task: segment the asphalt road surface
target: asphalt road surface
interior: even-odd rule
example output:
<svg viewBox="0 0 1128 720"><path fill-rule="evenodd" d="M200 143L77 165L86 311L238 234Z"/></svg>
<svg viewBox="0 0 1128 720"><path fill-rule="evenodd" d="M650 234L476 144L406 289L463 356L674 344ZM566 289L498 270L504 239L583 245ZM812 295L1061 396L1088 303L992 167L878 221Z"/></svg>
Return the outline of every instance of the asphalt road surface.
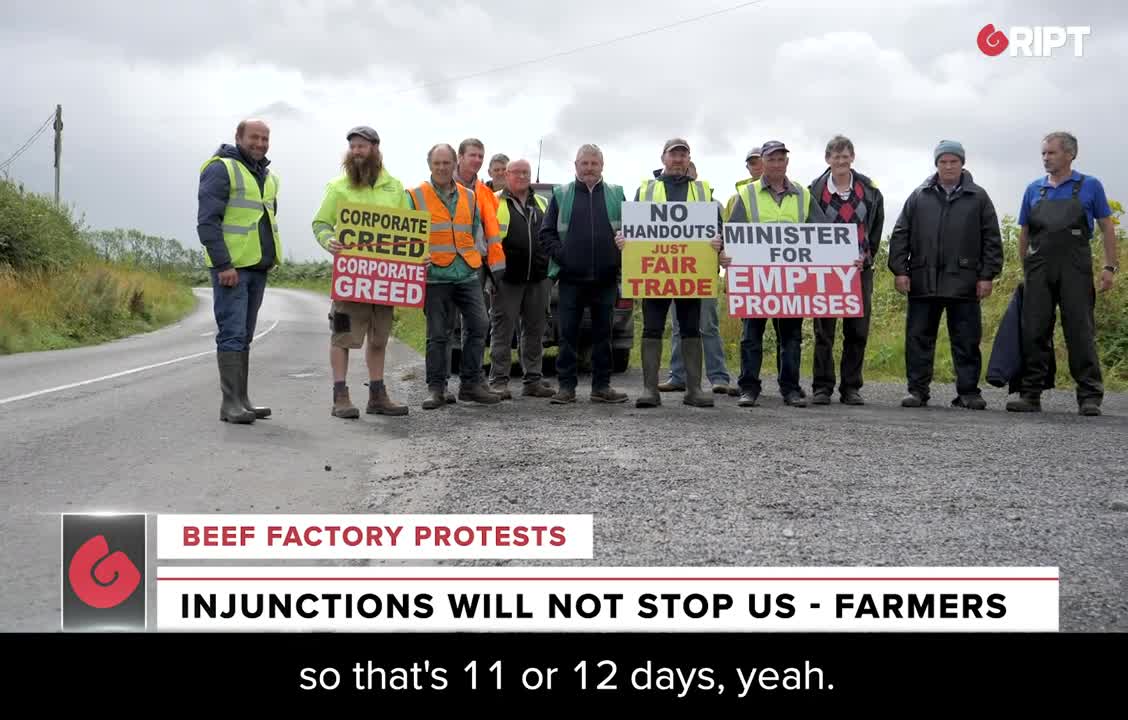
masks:
<svg viewBox="0 0 1128 720"><path fill-rule="evenodd" d="M666 394L659 410L634 409L641 382L637 370L614 378L632 398L625 406L592 405L587 400L587 377L582 377L577 405L553 406L543 399L520 398L490 408L465 404L424 412L423 358L398 343L389 349L387 378L394 398L412 405L407 418L367 416L352 422L330 417L327 300L309 292L269 289L252 351L251 400L273 407L273 417L245 427L221 423L210 297L205 290L195 314L167 329L97 347L0 357L0 531L7 588L0 595L0 631L59 629L60 513L85 511L272 513L592 513L595 525L595 558L572 565L631 566L1059 566L1062 630L1074 631L1128 630L1128 395L1109 395L1102 418L1079 418L1070 390L1053 392L1040 416L1017 416L1003 412L1004 394L989 389L986 413L947 408L951 387L933 387L934 408L900 409L901 386L867 384L865 407L786 408L768 381L761 408L740 409L734 398L718 397L714 410L683 407L680 394ZM355 353L349 375L354 402L362 406L367 392L362 358Z"/></svg>

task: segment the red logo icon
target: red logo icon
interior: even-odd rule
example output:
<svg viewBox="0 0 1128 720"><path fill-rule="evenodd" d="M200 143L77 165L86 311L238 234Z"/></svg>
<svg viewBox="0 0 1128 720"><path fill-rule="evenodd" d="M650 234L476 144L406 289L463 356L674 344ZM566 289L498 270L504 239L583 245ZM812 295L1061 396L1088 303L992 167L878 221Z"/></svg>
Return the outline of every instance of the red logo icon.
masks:
<svg viewBox="0 0 1128 720"><path fill-rule="evenodd" d="M979 48L985 55L992 56L996 56L1004 52L1008 46L1009 41L1005 33L996 30L993 24L986 24L979 32L977 38L977 43Z"/></svg>
<svg viewBox="0 0 1128 720"><path fill-rule="evenodd" d="M120 551L110 554L105 536L97 535L86 541L75 553L69 564L68 577L70 584L78 598L91 607L102 609L115 607L130 597L141 582L141 573L125 553Z"/></svg>

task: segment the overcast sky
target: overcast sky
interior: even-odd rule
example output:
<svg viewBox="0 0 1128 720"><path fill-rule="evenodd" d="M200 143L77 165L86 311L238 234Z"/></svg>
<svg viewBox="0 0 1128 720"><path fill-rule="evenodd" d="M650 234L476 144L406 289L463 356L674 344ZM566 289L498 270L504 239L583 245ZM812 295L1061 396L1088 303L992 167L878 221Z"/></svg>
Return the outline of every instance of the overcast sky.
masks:
<svg viewBox="0 0 1128 720"><path fill-rule="evenodd" d="M611 2L591 0L545 3L523 0L309 1L39 2L6 4L0 38L0 162L9 157L61 102L65 115L62 194L92 228L131 227L196 246L196 197L199 168L221 142L232 142L238 119L259 115L271 123L271 167L281 178L280 225L287 257L324 259L310 226L326 182L338 173L348 127L368 123L379 131L388 170L410 188L428 177L424 153L432 144L479 136L487 150L537 160L538 140L543 138L542 181L568 181L577 145L592 141L605 149L605 178L629 189L656 168L664 139L685 136L701 175L726 199L744 171L745 150L768 139L782 139L792 150L789 176L805 183L822 171L825 142L837 132L850 136L857 147L856 167L876 179L886 194L888 235L907 194L933 171L932 149L941 138L959 139L968 150L967 168L992 197L1000 214L1017 214L1023 187L1041 173L1040 140L1050 130L1068 129L1080 137L1079 170L1101 178L1110 198L1128 199L1128 167L1124 162L1122 69L1128 66L1128 19L1113 0L1083 3L928 0L894 3L768 1L577 53L572 50L742 4L737 0ZM976 46L976 35L987 22L999 26L1090 25L1080 59L1068 47L1049 58L987 57ZM10 168L10 176L39 193L53 191L52 142L48 132Z"/></svg>

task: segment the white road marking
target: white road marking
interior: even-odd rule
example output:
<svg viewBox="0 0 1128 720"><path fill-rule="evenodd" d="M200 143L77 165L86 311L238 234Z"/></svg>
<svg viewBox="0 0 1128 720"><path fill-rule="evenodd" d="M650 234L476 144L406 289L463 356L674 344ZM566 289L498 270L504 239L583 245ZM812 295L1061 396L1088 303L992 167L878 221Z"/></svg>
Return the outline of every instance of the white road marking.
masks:
<svg viewBox="0 0 1128 720"><path fill-rule="evenodd" d="M164 366L201 357L215 353L215 349L183 356L161 362L77 382L11 397L0 399L0 405L18 401L82 386L129 375ZM280 321L276 320L270 327L255 336L255 340L261 338L277 327Z"/></svg>

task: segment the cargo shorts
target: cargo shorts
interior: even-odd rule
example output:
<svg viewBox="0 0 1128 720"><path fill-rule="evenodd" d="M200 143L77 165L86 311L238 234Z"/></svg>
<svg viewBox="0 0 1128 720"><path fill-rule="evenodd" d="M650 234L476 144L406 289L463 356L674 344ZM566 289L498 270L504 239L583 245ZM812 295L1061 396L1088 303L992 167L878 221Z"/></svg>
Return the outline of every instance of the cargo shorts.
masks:
<svg viewBox="0 0 1128 720"><path fill-rule="evenodd" d="M329 317L332 334L331 339L332 346L341 348L358 349L362 347L367 336L370 346L382 347L386 344L393 326L394 306L333 300Z"/></svg>

